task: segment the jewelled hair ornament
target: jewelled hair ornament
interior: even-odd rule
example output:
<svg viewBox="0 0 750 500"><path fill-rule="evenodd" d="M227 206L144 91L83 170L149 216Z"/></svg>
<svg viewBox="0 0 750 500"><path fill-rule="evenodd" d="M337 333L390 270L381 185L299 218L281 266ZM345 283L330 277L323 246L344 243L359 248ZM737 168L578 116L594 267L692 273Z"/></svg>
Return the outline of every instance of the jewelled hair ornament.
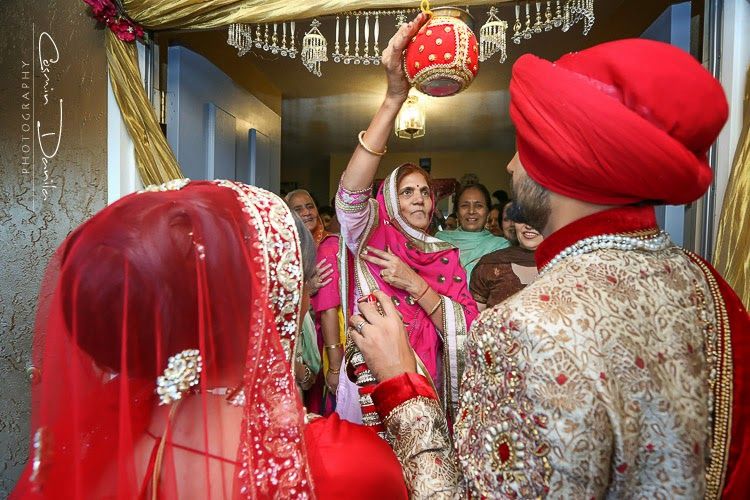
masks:
<svg viewBox="0 0 750 500"><path fill-rule="evenodd" d="M453 7L442 7L429 11L429 2L424 2L423 11L432 15L431 19L422 27L407 46L404 61L404 69L409 83L421 92L434 97L440 97L453 95L463 90L469 86L478 72L479 58L479 49L477 39L472 30L474 22L468 11Z"/></svg>
<svg viewBox="0 0 750 500"><path fill-rule="evenodd" d="M161 376L157 377L157 387L156 391L160 398L160 405L166 405L182 399L183 394L188 392L199 383L202 366L202 358L199 351L195 349L189 349L176 354L168 359L168 365Z"/></svg>

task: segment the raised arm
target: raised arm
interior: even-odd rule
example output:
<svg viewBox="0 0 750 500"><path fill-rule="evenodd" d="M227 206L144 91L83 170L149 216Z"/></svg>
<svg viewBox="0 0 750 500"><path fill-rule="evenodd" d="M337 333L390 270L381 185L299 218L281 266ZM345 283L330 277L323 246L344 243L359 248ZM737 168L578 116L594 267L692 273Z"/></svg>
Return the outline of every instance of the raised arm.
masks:
<svg viewBox="0 0 750 500"><path fill-rule="evenodd" d="M366 189L373 183L382 155L386 152L388 138L392 131L395 119L408 95L409 86L403 67L403 52L410 39L427 20L426 16L421 13L412 21L403 25L391 39L387 47L382 53L382 62L386 72L388 85L385 97L383 101L364 134L360 136L359 144L355 149L341 180L342 187L349 191L358 191Z"/></svg>

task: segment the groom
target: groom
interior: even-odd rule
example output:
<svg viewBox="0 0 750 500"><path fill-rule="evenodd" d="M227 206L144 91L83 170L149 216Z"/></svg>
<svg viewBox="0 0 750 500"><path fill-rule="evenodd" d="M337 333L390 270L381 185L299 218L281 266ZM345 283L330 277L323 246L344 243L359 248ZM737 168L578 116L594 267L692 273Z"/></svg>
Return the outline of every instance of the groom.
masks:
<svg viewBox="0 0 750 500"><path fill-rule="evenodd" d="M701 197L713 179L705 155L727 118L727 103L720 85L691 56L669 45L642 40L619 40L565 56L553 63L525 54L514 64L511 82L511 117L516 127L518 152L507 167L513 178L514 199L525 222L543 232L545 239L535 254L541 276L524 290L479 317L470 330L454 448L450 446L445 420L431 386L413 371L413 359L396 312L385 295L377 295L385 314L381 316L373 304L363 304L350 324L366 326L350 332L380 382L372 396L402 464L413 497L464 496L496 498L707 497L739 497L750 489L750 438L746 424L750 416L748 340L750 320L737 296L708 263L674 245L655 223L654 204L686 204Z"/></svg>

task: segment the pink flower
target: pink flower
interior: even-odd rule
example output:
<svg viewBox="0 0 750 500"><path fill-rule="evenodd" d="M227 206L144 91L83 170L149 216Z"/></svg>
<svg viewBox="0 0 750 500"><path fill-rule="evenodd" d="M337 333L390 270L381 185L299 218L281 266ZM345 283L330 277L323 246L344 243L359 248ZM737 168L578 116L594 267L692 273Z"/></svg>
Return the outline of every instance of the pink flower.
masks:
<svg viewBox="0 0 750 500"><path fill-rule="evenodd" d="M144 37L144 32L143 28L119 13L116 4L111 0L83 0L86 4L90 6L95 19L110 28L119 39L126 42L131 42Z"/></svg>
<svg viewBox="0 0 750 500"><path fill-rule="evenodd" d="M85 0L83 1L91 7L93 16L98 20L107 24L109 19L111 19L117 16L117 9L113 2L109 0Z"/></svg>
<svg viewBox="0 0 750 500"><path fill-rule="evenodd" d="M142 38L144 33L141 27L124 18L119 18L111 24L110 28L120 40L127 42L132 42L138 38Z"/></svg>

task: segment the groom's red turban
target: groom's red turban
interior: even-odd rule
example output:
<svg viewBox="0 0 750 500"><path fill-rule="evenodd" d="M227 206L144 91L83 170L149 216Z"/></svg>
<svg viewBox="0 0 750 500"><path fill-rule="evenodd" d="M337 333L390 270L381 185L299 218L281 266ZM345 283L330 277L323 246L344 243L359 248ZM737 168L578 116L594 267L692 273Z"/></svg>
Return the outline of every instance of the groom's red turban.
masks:
<svg viewBox="0 0 750 500"><path fill-rule="evenodd" d="M700 197L711 183L712 174L706 160L707 150L716 138L727 118L727 102L720 84L689 54L668 44L632 38L603 44L579 52L566 55L554 63L527 54L518 59L513 68L510 86L511 100L510 112L517 131L517 146L521 162L530 177L543 186L562 195L598 204L627 204L644 201L674 204L687 203Z"/></svg>

